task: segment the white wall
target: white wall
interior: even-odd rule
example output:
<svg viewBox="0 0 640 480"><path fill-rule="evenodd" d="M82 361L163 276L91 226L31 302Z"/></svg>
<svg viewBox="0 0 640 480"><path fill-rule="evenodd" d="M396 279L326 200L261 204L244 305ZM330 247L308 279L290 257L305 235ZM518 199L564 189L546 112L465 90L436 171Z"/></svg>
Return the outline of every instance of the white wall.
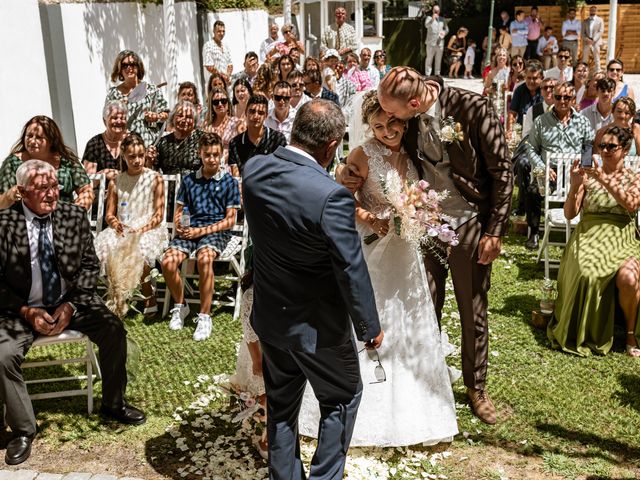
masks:
<svg viewBox="0 0 640 480"><path fill-rule="evenodd" d="M38 0L2 0L0 8L0 48L3 66L0 70L0 163L6 157L11 147L20 135L22 127L30 117L39 114L51 115L51 105L38 6Z"/></svg>

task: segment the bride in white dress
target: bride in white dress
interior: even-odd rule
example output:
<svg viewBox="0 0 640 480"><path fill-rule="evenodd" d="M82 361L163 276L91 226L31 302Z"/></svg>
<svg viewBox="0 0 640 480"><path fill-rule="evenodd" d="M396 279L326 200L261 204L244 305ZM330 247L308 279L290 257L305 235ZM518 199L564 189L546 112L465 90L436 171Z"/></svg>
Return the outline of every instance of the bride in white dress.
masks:
<svg viewBox="0 0 640 480"><path fill-rule="evenodd" d="M363 392L351 443L352 446L378 446L383 447L431 444L450 441L458 432L454 400L445 355L454 349L440 333L428 286L421 254L389 228L387 203L380 180L390 171L395 171L402 180L419 181L418 172L401 146L404 122L387 116L378 103L376 93L372 91L364 95L362 106L362 121L369 125L374 137L352 151L347 160L365 181L355 194L359 204L356 210L358 228L363 238L375 233L381 237L368 245L363 244L363 250L373 286L381 324L385 334L384 342L379 350L364 350L364 345L358 342L359 357L363 388ZM316 438L319 418L318 404L311 389L307 387L299 419L299 433Z"/></svg>

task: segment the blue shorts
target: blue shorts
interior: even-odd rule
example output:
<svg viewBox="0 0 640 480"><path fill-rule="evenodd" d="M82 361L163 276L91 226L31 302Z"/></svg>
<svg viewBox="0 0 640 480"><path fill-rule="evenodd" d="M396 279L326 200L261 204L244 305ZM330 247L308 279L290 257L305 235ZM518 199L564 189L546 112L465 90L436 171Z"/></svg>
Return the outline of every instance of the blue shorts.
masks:
<svg viewBox="0 0 640 480"><path fill-rule="evenodd" d="M198 251L203 248L210 248L216 252L218 256L222 254L231 238L231 232L227 230L228 231L215 232L196 239L185 239L176 237L170 241L168 249L172 248L180 251L188 255Z"/></svg>

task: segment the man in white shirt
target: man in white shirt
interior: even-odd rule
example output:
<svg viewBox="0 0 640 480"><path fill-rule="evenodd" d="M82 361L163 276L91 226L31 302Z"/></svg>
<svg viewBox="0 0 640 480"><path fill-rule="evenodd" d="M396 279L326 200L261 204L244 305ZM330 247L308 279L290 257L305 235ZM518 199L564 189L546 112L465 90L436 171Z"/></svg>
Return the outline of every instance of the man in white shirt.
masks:
<svg viewBox="0 0 640 480"><path fill-rule="evenodd" d="M217 20L214 24L214 34L213 39L205 43L203 50L203 64L209 73L219 73L225 80L228 85L233 71L233 64L229 47L222 42L226 32L224 21Z"/></svg>
<svg viewBox="0 0 640 480"><path fill-rule="evenodd" d="M544 72L544 77L555 78L561 83L565 81L573 81L573 72L571 52L568 48L562 47L557 54L558 65Z"/></svg>
<svg viewBox="0 0 640 480"><path fill-rule="evenodd" d="M576 8L569 8L567 13L569 17L562 23L562 35L563 39L562 46L570 50L573 61L575 61L578 56L578 41L580 37L581 29L581 24L580 20L576 19Z"/></svg>
<svg viewBox="0 0 640 480"><path fill-rule="evenodd" d="M275 84L273 97L274 107L269 113L264 124L271 129L282 133L285 137L288 144L290 141L292 128L296 110L291 108L290 104L291 94L291 88L289 83L285 81L280 81Z"/></svg>
<svg viewBox="0 0 640 480"><path fill-rule="evenodd" d="M581 60L588 63L590 53L593 57L596 72L601 70L600 59L600 51L601 39L604 32L604 23L601 17L597 16L597 6L590 6L590 16L582 22L582 26L583 48Z"/></svg>
<svg viewBox="0 0 640 480"><path fill-rule="evenodd" d="M310 97L304 94L305 86L303 73L297 70L293 70L288 75L286 79L291 88L291 92L290 107L294 112L304 104L310 100Z"/></svg>
<svg viewBox="0 0 640 480"><path fill-rule="evenodd" d="M259 60L261 64L265 62L267 55L271 49L273 49L274 43L278 41L279 28L277 24L271 23L269 26L269 36L261 44L259 52Z"/></svg>
<svg viewBox="0 0 640 480"><path fill-rule="evenodd" d="M364 47L360 52L360 67L367 70L371 79L372 85L373 88L377 88L380 80L380 73L378 69L371 62L371 49Z"/></svg>
<svg viewBox="0 0 640 480"><path fill-rule="evenodd" d="M602 127L607 125L613 121L612 110L612 100L617 82L607 77L599 79L596 83L597 101L579 112L588 119L595 133Z"/></svg>
<svg viewBox="0 0 640 480"><path fill-rule="evenodd" d="M530 131L536 118L542 114L550 110L554 104L554 99L553 92L558 82L555 78L545 78L542 82L540 89L543 101L533 105L528 108L523 118L522 131L522 138L524 138Z"/></svg>
<svg viewBox="0 0 640 480"><path fill-rule="evenodd" d="M553 34L553 28L550 26L546 26L544 30L543 36L540 37L538 41L537 52L538 57L541 58L545 70L557 66L557 54L559 50L558 42L556 38Z"/></svg>

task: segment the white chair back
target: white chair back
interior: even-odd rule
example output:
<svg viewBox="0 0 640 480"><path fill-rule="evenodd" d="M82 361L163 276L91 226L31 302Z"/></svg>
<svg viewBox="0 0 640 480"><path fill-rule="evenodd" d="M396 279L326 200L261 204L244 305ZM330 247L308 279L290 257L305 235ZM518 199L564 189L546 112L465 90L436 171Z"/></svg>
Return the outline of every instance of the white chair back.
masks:
<svg viewBox="0 0 640 480"><path fill-rule="evenodd" d="M549 202L565 202L570 186L571 171L572 165L575 160L580 158L580 154L561 154L553 153L548 155L545 168L545 210L548 206ZM557 164L556 171L556 184L554 189L550 189L550 172L553 164Z"/></svg>
<svg viewBox="0 0 640 480"><path fill-rule="evenodd" d="M181 181L181 177L178 173L174 175L164 175L162 176L164 184L164 215L166 220L166 224L169 234L169 238L172 238L175 228L173 218L177 202L177 198Z"/></svg>
<svg viewBox="0 0 640 480"><path fill-rule="evenodd" d="M96 173L97 174L90 174L89 177L93 185L93 188L98 187L95 200L89 212L89 220L92 232L96 235L102 230L106 206L106 194L107 184L105 175ZM93 219L95 215L95 221Z"/></svg>

